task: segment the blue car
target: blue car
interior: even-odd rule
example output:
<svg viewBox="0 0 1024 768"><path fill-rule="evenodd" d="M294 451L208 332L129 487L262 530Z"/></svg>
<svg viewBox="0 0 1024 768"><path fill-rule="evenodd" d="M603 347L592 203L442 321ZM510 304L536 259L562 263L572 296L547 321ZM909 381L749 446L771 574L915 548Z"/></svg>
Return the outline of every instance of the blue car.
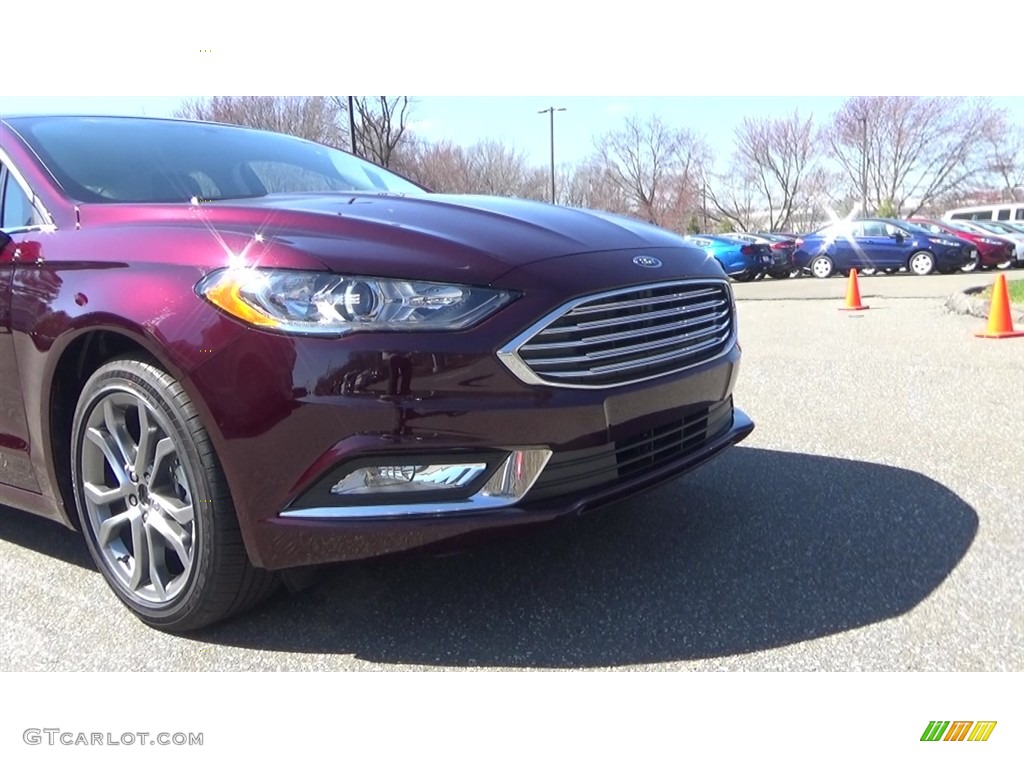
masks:
<svg viewBox="0 0 1024 768"><path fill-rule="evenodd" d="M953 273L972 261L974 246L969 242L944 233L937 234L906 221L882 218L872 218L840 222L797 239L796 266L820 278L830 277L837 271L847 275L851 269L895 272L903 268L917 275L927 275L935 271Z"/></svg>
<svg viewBox="0 0 1024 768"><path fill-rule="evenodd" d="M770 245L743 242L724 235L692 234L684 238L691 244L702 249L710 256L716 259L729 277L737 281L746 282L754 279L770 269L773 263L773 255Z"/></svg>

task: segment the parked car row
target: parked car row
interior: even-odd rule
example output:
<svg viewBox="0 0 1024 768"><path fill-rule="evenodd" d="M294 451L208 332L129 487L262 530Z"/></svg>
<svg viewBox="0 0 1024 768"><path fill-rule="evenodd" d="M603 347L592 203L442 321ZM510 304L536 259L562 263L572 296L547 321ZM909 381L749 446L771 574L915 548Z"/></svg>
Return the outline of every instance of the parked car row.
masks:
<svg viewBox="0 0 1024 768"><path fill-rule="evenodd" d="M686 239L717 260L732 279L746 282L767 276L782 279L808 274L818 278L828 278L835 274L848 275L853 268L866 275L906 271L919 275L995 268L1002 269L1024 266L1024 225L1016 222L912 217L907 219L881 218L864 218L838 222L808 234L754 232L692 235Z"/></svg>
<svg viewBox="0 0 1024 768"><path fill-rule="evenodd" d="M746 282L761 278L767 275L777 279L799 276L800 271L796 266L794 258L796 243L793 238L783 235L759 232L755 233L701 234L686 236L686 240L717 260L731 279L741 282Z"/></svg>

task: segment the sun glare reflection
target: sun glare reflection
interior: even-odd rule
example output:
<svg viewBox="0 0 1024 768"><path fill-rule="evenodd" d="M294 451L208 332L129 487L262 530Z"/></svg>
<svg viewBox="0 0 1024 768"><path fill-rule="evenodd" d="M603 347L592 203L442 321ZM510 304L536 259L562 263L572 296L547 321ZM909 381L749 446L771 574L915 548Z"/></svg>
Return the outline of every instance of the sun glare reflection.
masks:
<svg viewBox="0 0 1024 768"><path fill-rule="evenodd" d="M824 205L824 209L830 220L829 232L824 239L824 244L826 249L840 236L854 249L860 263L868 263L866 254L852 235L852 222L861 213L860 204L854 205L845 217L840 217L827 201Z"/></svg>
<svg viewBox="0 0 1024 768"><path fill-rule="evenodd" d="M231 269L257 268L259 264L263 249L257 254L249 254L254 244L264 245L267 239L264 233L271 226L273 215L266 216L240 250L232 247L218 230L209 215L209 211L198 205L198 201L193 197L192 202L196 217L203 225L226 256L226 266Z"/></svg>

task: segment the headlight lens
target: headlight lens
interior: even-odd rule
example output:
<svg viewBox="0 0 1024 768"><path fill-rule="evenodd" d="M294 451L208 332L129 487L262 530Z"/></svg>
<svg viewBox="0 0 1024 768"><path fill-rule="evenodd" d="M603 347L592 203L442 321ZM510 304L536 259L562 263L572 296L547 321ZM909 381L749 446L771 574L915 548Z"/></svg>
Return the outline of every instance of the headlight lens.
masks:
<svg viewBox="0 0 1024 768"><path fill-rule="evenodd" d="M196 285L197 292L220 309L248 324L284 332L334 336L359 331L456 330L471 326L513 299L512 292L472 286L337 275L331 273L249 268L229 268L210 273Z"/></svg>
<svg viewBox="0 0 1024 768"><path fill-rule="evenodd" d="M933 240L932 242L938 245L946 246L951 247L960 245L957 241L945 239L938 238Z"/></svg>

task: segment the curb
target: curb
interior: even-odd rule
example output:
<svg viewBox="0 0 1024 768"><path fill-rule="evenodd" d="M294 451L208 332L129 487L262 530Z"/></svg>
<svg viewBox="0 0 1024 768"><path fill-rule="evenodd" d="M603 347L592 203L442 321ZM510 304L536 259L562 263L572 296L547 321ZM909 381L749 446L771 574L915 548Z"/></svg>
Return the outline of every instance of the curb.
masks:
<svg viewBox="0 0 1024 768"><path fill-rule="evenodd" d="M951 294L947 299L944 306L950 311L960 314L968 315L987 320L991 302L974 297L974 294L979 294L989 287L988 285L969 288ZM1015 323L1024 323L1024 306L1015 303L1011 308L1011 315Z"/></svg>

